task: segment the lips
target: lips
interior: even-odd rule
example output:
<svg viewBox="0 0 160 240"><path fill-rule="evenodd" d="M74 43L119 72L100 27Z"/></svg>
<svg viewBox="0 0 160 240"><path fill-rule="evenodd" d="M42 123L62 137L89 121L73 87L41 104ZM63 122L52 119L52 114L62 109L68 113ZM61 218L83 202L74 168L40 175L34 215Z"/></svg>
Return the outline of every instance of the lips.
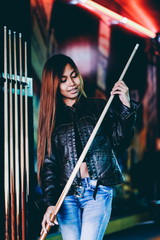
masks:
<svg viewBox="0 0 160 240"><path fill-rule="evenodd" d="M77 92L78 90L78 88L74 88L68 91L69 92L73 94Z"/></svg>

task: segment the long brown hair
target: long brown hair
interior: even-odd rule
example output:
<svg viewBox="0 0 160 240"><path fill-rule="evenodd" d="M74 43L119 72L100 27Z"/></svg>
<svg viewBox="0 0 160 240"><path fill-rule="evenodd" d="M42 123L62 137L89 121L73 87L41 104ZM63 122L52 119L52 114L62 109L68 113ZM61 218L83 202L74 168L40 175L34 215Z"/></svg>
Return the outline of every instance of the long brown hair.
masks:
<svg viewBox="0 0 160 240"><path fill-rule="evenodd" d="M81 94L86 97L83 86L83 80L76 65L71 58L62 54L58 54L53 56L45 63L43 70L42 77L41 93L40 102L39 118L38 129L38 145L37 149L38 167L38 178L40 181L40 172L43 165L44 159L46 154L50 156L51 154L51 138L54 128L55 124L56 108L58 100L60 95L59 90L59 80L62 75L64 71L65 65L70 64L77 73L79 77L81 82L80 87L80 94Z"/></svg>

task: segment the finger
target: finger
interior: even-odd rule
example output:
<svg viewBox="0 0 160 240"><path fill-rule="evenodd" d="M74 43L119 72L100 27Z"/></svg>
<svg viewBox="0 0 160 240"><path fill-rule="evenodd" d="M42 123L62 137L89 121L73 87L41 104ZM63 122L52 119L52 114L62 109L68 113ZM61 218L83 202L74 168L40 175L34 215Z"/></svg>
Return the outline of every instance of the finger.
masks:
<svg viewBox="0 0 160 240"><path fill-rule="evenodd" d="M41 236L44 232L45 233L47 234L47 231L43 226L40 233Z"/></svg>
<svg viewBox="0 0 160 240"><path fill-rule="evenodd" d="M125 94L128 94L129 92L127 87L121 86L117 86L112 89L113 93L115 91L120 91Z"/></svg>
<svg viewBox="0 0 160 240"><path fill-rule="evenodd" d="M122 87L120 88L124 89L128 90L128 87L123 85L123 84L120 83L115 86L116 87Z"/></svg>
<svg viewBox="0 0 160 240"><path fill-rule="evenodd" d="M54 220L53 222L53 220L51 221L51 218L49 219L52 223L54 223L54 225L58 225L58 222L56 217Z"/></svg>
<svg viewBox="0 0 160 240"><path fill-rule="evenodd" d="M129 90L127 86L122 84L123 83L119 83L118 85L118 83L112 88L115 89L118 87L119 87L127 91Z"/></svg>
<svg viewBox="0 0 160 240"><path fill-rule="evenodd" d="M111 90L111 95L118 94L123 95L127 95L127 92L125 90L118 88L116 89L112 91Z"/></svg>
<svg viewBox="0 0 160 240"><path fill-rule="evenodd" d="M57 226L59 224L57 220L57 217L54 222Z"/></svg>
<svg viewBox="0 0 160 240"><path fill-rule="evenodd" d="M47 233L45 225L46 225L46 218L44 216L41 226L42 224L42 230L46 233Z"/></svg>
<svg viewBox="0 0 160 240"><path fill-rule="evenodd" d="M120 80L115 83L116 84L120 84L118 83L125 85L123 86L127 86L123 80Z"/></svg>
<svg viewBox="0 0 160 240"><path fill-rule="evenodd" d="M128 93L126 90L119 88L116 89L112 92L118 92L122 95L127 95Z"/></svg>
<svg viewBox="0 0 160 240"><path fill-rule="evenodd" d="M115 91L111 92L111 95L118 95L116 94L121 95L122 95L120 91Z"/></svg>
<svg viewBox="0 0 160 240"><path fill-rule="evenodd" d="M42 235L44 232L47 233L43 230L45 229L41 229L40 235Z"/></svg>
<svg viewBox="0 0 160 240"><path fill-rule="evenodd" d="M49 226L53 226L56 225L52 222L51 221L48 217L47 222L47 223Z"/></svg>
<svg viewBox="0 0 160 240"><path fill-rule="evenodd" d="M114 84L116 85L117 84L121 84L127 87L127 86L123 80L119 80L121 81L118 81Z"/></svg>

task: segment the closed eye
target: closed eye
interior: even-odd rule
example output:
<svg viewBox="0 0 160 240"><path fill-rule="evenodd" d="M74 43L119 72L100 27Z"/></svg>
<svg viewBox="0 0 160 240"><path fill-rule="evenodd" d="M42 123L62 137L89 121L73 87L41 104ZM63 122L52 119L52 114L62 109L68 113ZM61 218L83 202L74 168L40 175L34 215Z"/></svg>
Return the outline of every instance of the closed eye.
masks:
<svg viewBox="0 0 160 240"><path fill-rule="evenodd" d="M60 80L61 83L67 82L65 81L67 80L66 77L61 77Z"/></svg>
<svg viewBox="0 0 160 240"><path fill-rule="evenodd" d="M77 72L73 71L75 72L72 72L71 76L72 78L76 78L78 76Z"/></svg>

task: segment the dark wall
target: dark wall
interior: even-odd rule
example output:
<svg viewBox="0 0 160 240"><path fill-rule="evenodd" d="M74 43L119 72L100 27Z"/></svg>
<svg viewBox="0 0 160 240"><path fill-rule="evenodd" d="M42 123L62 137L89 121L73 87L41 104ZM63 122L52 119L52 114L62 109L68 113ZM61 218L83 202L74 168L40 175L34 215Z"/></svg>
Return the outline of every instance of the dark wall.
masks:
<svg viewBox="0 0 160 240"><path fill-rule="evenodd" d="M147 55L145 51L146 45L145 39L136 35L117 25L113 25L111 29L111 42L110 57L108 73L107 82L108 89L110 92L110 90L114 84L119 78L132 52L134 48L137 43L139 44L139 47L134 56L133 60L132 60L126 73L124 76L124 80L130 89L137 89L139 92L140 97L142 101L142 99L146 89L147 83Z"/></svg>
<svg viewBox="0 0 160 240"><path fill-rule="evenodd" d="M3 1L0 6L1 11L0 12L0 47L2 52L3 47L2 43L3 41L2 37L4 29L3 29L5 25L7 27L7 31L10 30L11 30L13 34L14 30L17 34L22 33L22 41L27 41L28 49L28 71L31 76L31 67L30 61L31 63L30 50L30 46L31 28L30 9L30 1L28 0L6 0L8 1Z"/></svg>
<svg viewBox="0 0 160 240"><path fill-rule="evenodd" d="M30 37L30 1L28 0L6 0L8 1L3 1L3 4L1 3L0 25L0 27L7 26L9 30L10 29L17 32L21 32L26 39L27 41Z"/></svg>
<svg viewBox="0 0 160 240"><path fill-rule="evenodd" d="M50 23L50 29L54 28L54 36L57 42L58 48L58 52L60 52L69 55L76 63L84 79L85 83L85 90L88 96L93 96L94 94L97 77L97 70L98 48L99 21L97 16L84 9L79 7L75 5L67 4L62 1L55 1L52 12L52 15ZM87 45L87 51L85 54L84 50ZM72 52L75 48L74 53Z"/></svg>

